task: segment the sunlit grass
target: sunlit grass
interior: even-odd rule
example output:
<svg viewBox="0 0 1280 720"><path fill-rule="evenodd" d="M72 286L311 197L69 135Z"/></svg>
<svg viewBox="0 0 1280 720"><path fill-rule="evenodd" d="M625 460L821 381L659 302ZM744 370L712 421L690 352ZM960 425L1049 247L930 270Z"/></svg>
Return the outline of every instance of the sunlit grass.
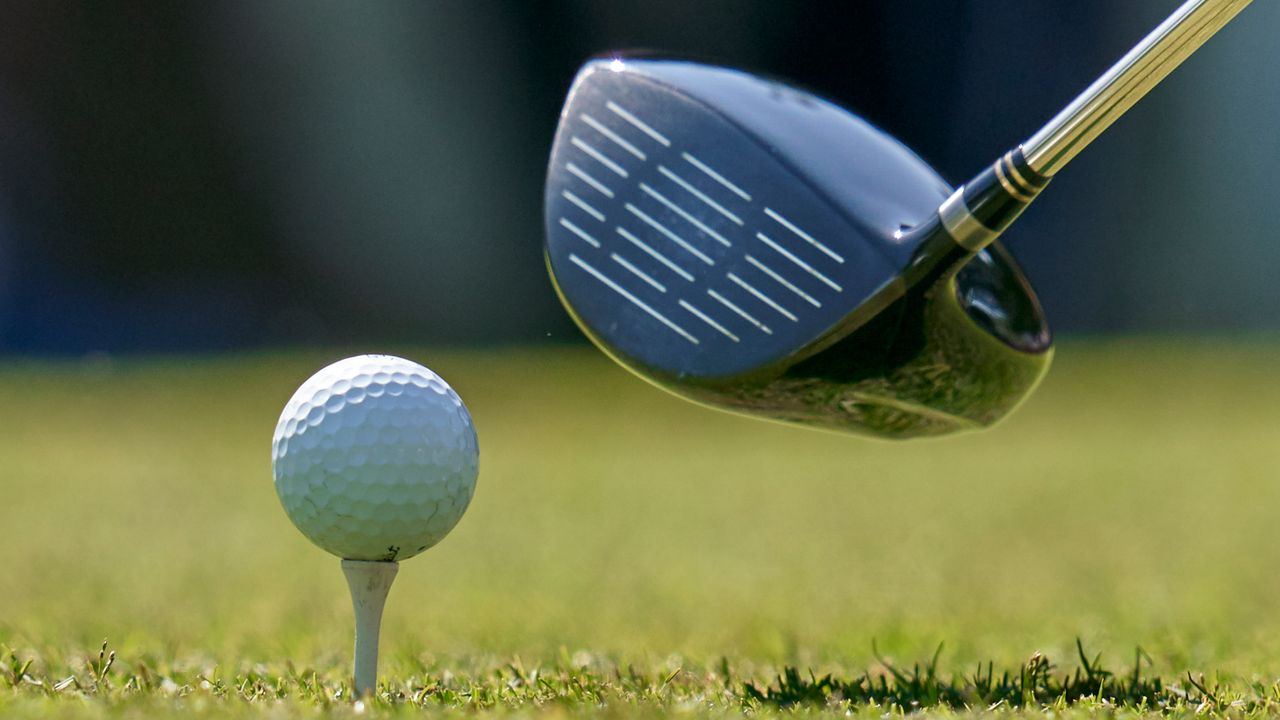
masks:
<svg viewBox="0 0 1280 720"><path fill-rule="evenodd" d="M884 672L871 643L890 664L927 663L942 642L939 674L970 678L979 661L1016 674L1039 651L1069 672L1078 665L1076 638L1118 673L1130 673L1136 646L1150 656L1143 670L1195 695L1187 671L1234 697L1264 698L1280 673L1280 472L1280 384L1273 381L1280 345L1261 342L1155 340L1065 344L1045 385L1011 420L986 433L894 444L788 428L704 410L657 391L585 348L461 352L397 349L441 372L470 404L481 440L481 476L472 509L444 544L402 565L384 620L382 676L412 710L414 694L433 685L510 683L508 665L571 675L584 659L594 681L609 683L607 707L739 712L750 699L743 683L774 688L787 665L852 684L865 671ZM344 687L352 628L338 560L309 545L289 524L270 485L269 442L277 414L298 383L338 353L236 357L5 363L0 371L0 642L43 683L78 680L58 693L0 675L0 714L108 707L86 688L103 639L117 655L106 681L117 695L142 667L217 708L240 697L229 683L256 675L285 684L290 711L311 712ZM122 708L172 708L176 696L138 682ZM496 708L565 707L517 693ZM665 705L649 696L678 668L667 688L685 688ZM426 692L422 704L475 707ZM646 681L629 690L618 680L634 669ZM317 689L299 685L305 669L315 669ZM588 693L567 706L599 709Z"/></svg>

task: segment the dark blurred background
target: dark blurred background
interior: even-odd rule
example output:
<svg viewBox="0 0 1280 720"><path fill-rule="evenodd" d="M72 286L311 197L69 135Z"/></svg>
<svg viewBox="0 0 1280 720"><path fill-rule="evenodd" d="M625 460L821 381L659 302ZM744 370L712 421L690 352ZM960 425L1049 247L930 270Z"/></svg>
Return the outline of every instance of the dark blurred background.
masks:
<svg viewBox="0 0 1280 720"><path fill-rule="evenodd" d="M575 340L579 337L553 297L542 263L541 193L545 162L563 95L583 58L614 48L655 48L788 78L855 110L910 145L952 182L961 182L1044 122L1177 5L1177 0L899 0L798 3L726 0L439 2L254 2L217 3L6 2L0 8L0 352L52 354L240 349L286 345L391 341L485 343ZM1006 238L1036 285L1058 332L1229 332L1280 327L1280 185L1273 176L1280 161L1280 3L1264 0L1250 8L1075 162Z"/></svg>

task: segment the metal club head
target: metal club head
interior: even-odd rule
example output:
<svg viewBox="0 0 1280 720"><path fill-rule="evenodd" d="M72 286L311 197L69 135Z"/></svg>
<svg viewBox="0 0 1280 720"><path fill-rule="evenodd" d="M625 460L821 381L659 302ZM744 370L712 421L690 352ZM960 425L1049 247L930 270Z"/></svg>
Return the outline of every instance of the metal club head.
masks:
<svg viewBox="0 0 1280 720"><path fill-rule="evenodd" d="M932 435L988 425L1005 415L1035 386L1049 363L1051 341L1038 301L1016 264L996 245L980 251L970 264L909 288L902 278L923 240L905 231L933 214L953 191L929 166L902 144L853 115L811 94L742 72L684 61L612 58L591 61L579 72L566 101L549 163L545 197L546 257L551 277L566 307L584 332L615 360L652 382L697 402L769 418L889 437Z"/></svg>

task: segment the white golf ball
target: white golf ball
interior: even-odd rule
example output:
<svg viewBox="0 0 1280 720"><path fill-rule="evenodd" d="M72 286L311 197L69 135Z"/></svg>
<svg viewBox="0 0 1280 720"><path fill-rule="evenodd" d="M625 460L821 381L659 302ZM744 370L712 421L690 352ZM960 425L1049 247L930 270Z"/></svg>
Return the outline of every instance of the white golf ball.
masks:
<svg viewBox="0 0 1280 720"><path fill-rule="evenodd" d="M285 406L274 433L272 452L275 487L285 511L298 529L316 545L343 559L395 562L409 558L440 542L460 520L472 497L478 472L478 444L470 414L456 392L433 371L409 360L387 355L365 355L345 359L325 367L302 384Z"/></svg>

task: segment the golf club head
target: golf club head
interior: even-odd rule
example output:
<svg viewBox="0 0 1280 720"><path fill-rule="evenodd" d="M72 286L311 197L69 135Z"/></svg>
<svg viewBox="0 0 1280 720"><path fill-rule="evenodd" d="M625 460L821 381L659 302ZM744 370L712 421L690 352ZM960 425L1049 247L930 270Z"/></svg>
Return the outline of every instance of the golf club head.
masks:
<svg viewBox="0 0 1280 720"><path fill-rule="evenodd" d="M902 232L934 214L952 190L925 162L896 140L835 105L797 89L735 70L676 60L605 58L584 65L570 91L551 152L545 196L546 262L560 297L579 326L607 354L645 379L696 402L779 420L888 437L933 435L989 425L1004 416L1035 386L1050 361L1051 340L1038 301L1015 262L997 245L980 252L969 265L908 288L901 278L920 245L919 233Z"/></svg>

